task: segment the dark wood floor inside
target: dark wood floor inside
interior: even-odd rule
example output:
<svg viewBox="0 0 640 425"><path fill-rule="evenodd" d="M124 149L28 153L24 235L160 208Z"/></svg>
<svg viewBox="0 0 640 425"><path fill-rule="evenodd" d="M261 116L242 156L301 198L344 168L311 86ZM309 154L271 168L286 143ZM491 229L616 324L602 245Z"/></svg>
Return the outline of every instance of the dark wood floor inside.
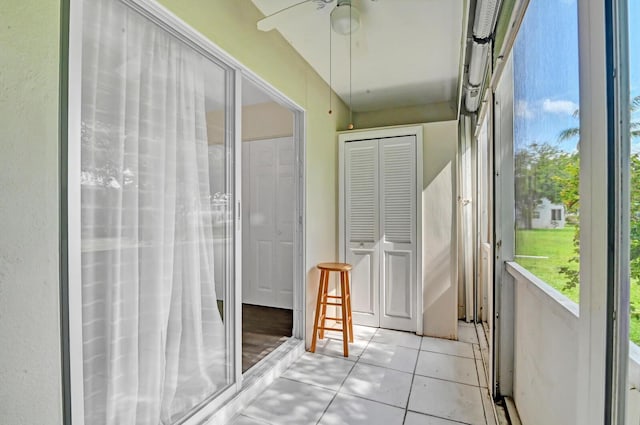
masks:
<svg viewBox="0 0 640 425"><path fill-rule="evenodd" d="M242 353L242 371L246 371L274 350L292 335L293 319L292 310L253 305L249 304L243 304L242 319L243 334Z"/></svg>

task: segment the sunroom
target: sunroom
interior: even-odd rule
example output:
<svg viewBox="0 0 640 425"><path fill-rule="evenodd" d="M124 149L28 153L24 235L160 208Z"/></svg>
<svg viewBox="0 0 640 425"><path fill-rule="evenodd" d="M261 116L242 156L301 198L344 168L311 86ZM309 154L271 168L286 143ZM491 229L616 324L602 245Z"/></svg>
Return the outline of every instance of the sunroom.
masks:
<svg viewBox="0 0 640 425"><path fill-rule="evenodd" d="M640 425L640 99L640 31L632 24L640 15L640 4L627 0L187 0L8 0L2 7L0 31L2 136L0 277L0 423L98 425L181 424L609 424ZM320 262L348 263L353 342L333 330L348 326L344 311L319 311ZM340 298L340 281L330 278L330 298ZM329 318L330 331L314 330L319 316Z"/></svg>

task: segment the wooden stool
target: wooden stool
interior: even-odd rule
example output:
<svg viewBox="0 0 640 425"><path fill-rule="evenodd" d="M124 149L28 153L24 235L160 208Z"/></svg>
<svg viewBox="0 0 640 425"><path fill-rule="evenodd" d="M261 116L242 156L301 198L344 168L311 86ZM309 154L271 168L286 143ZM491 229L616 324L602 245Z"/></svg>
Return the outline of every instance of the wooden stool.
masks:
<svg viewBox="0 0 640 425"><path fill-rule="evenodd" d="M349 264L343 263L321 263L316 266L321 272L318 292L313 335L310 351L315 352L318 331L320 340L324 338L324 331L338 331L343 333L343 339L344 357L348 357L348 343L353 341L353 334L352 315L350 291L350 271L353 267ZM340 295L336 296L328 295L329 272L340 272ZM329 317L326 316L327 305L340 306L342 311L341 318ZM326 328L326 319L333 320L342 323L342 328Z"/></svg>

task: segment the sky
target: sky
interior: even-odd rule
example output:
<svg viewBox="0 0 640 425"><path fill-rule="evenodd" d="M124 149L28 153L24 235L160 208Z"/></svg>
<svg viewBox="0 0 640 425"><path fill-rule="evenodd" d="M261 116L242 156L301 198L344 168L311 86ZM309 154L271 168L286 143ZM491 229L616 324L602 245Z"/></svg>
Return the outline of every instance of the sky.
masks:
<svg viewBox="0 0 640 425"><path fill-rule="evenodd" d="M579 126L579 119L573 116L579 105L579 85L577 7L576 0L532 0L529 5L514 48L514 100L516 149L521 148L531 143L549 143L569 152L575 151L578 138L560 142L559 135L562 130ZM630 32L631 98L640 94L640 26L631 24ZM629 0L629 21L638 23L640 16L640 1ZM640 140L634 140L631 148L635 152L640 152ZM640 120L640 114L636 114L635 119Z"/></svg>

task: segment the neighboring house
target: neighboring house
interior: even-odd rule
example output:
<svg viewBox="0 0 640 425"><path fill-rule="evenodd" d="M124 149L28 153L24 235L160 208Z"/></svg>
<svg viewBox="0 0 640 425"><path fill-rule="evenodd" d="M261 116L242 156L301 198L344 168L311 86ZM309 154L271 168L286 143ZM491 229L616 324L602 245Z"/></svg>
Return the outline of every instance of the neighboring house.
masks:
<svg viewBox="0 0 640 425"><path fill-rule="evenodd" d="M548 198L543 198L533 213L532 222L532 228L537 229L547 229L564 228L565 224L565 217L566 215L564 206L561 204L553 204Z"/></svg>

